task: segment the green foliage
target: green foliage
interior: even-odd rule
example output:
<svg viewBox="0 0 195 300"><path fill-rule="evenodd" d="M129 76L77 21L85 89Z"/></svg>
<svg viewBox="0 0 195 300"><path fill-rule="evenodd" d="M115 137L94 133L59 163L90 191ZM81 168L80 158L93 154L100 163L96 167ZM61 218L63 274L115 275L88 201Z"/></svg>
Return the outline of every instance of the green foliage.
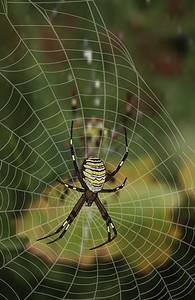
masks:
<svg viewBox="0 0 195 300"><path fill-rule="evenodd" d="M1 90L0 113L0 148L1 162L0 181L1 185L0 202L1 232L0 252L1 272L1 295L6 298L34 299L41 294L43 299L63 298L65 292L68 299L79 297L93 298L95 289L97 299L103 296L101 291L106 290L104 297L114 299L119 299L119 285L122 299L129 299L129 290L133 300L138 295L137 288L144 299L164 296L164 287L178 290L177 279L182 278L183 282L194 276L194 214L194 155L174 124L173 119L191 146L194 147L195 73L194 64L195 49L194 30L195 1L94 0L101 14L92 5L90 12L88 5L91 1L73 1L64 12L63 5L58 7L63 11L56 18L52 13L53 5L37 1L0 3L0 82ZM94 242L106 236L105 225L95 206L91 208L94 218L90 219L89 208L84 207L78 219L60 243L49 245L35 242L38 237L57 228L79 197L78 193L64 194L63 190L53 184L60 175L65 181L74 176L73 167L69 147L70 126L72 119L78 120L74 133L74 142L79 164L85 156L86 142L86 126L92 117L103 120L107 134L104 142L99 141L100 147L94 147L105 159L109 170L114 168L124 152L123 126L127 126L130 157L120 174L128 177L127 187L117 195L102 198L119 232L116 242L97 251L97 256L88 250ZM132 97L131 115L127 115L126 103L129 90ZM89 50L93 52L92 64L88 63L84 52ZM76 110L72 109L73 93L77 99ZM131 54L135 65L142 77L136 71L126 48ZM147 84L154 90L158 97L154 96ZM104 26L101 16L105 20L109 33ZM112 130L119 134L112 138ZM191 292L188 296L192 299L195 295ZM177 291L185 299L181 289ZM190 280L188 291L192 289ZM96 87L97 80L101 88ZM119 176L118 182L123 182Z"/></svg>

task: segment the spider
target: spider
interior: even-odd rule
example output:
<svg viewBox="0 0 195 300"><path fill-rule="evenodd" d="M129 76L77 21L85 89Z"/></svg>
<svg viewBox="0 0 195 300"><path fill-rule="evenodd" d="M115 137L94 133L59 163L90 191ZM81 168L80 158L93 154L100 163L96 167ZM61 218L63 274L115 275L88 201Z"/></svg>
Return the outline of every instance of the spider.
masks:
<svg viewBox="0 0 195 300"><path fill-rule="evenodd" d="M55 239L47 243L48 244L54 243L63 237L69 227L80 211L85 202L86 206L91 206L94 201L99 210L104 220L106 221L108 238L107 241L88 250L92 250L101 247L106 244L112 241L117 235L117 231L113 223L104 206L98 197L98 193L110 193L115 192L123 188L125 184L127 178L125 178L124 182L119 186L113 189L103 189L104 184L112 178L119 170L123 164L126 159L128 155L127 137L126 128L124 128L125 132L125 153L122 159L115 170L106 177L106 169L104 164L102 160L98 157L94 156L90 156L84 160L80 170L80 172L76 161L72 138L73 134L73 122L72 120L71 128L70 145L70 149L74 166L75 171L80 183L83 188L76 187L58 180L57 181L64 185L66 189L69 188L79 192L83 193L69 215L58 229L54 232L48 235L38 239L37 241L50 237L57 234L61 232L61 234ZM111 229L112 229L115 236L111 237Z"/></svg>

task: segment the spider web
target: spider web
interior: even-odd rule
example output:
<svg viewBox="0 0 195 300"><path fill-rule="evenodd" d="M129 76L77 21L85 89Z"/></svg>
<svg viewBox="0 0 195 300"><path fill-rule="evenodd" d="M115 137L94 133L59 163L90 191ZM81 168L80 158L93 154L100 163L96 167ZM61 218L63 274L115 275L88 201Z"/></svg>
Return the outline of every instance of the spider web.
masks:
<svg viewBox="0 0 195 300"><path fill-rule="evenodd" d="M191 299L194 286L194 174L193 151L186 143L168 113L138 73L128 51L118 37L108 30L96 1L1 1L0 19L2 40L0 64L1 85L0 122L1 134L1 170L0 175L1 197L0 203L1 263L1 299L106 299ZM96 250L88 249L107 240L106 225L96 206L88 207L84 206L61 241L49 245L45 244L51 239L36 242L38 238L53 232L60 226L80 197L80 193L73 191L67 191L55 180L60 179L79 186L74 170L69 147L70 127L74 119L73 141L78 164L81 165L83 158L90 154L102 157L108 171L112 172L120 161L125 151L125 139L123 126L127 128L129 152L127 160L113 180L106 183L106 188L115 188L128 178L124 189L114 194L98 194L112 219L118 232L117 238L109 244Z"/></svg>

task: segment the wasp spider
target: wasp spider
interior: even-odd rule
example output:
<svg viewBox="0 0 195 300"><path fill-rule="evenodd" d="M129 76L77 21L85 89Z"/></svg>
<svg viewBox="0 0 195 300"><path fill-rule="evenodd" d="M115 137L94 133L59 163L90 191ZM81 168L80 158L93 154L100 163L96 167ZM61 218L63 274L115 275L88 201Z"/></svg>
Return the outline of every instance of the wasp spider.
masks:
<svg viewBox="0 0 195 300"><path fill-rule="evenodd" d="M84 161L81 167L81 170L79 170L76 160L75 154L73 146L73 141L72 137L73 133L73 120L71 127L70 148L75 171L80 183L83 188L76 187L58 180L62 184L66 187L83 193L80 198L76 204L73 208L69 215L58 229L54 232L37 240L41 240L52 236L57 234L61 232L61 234L55 239L47 243L50 244L55 242L63 237L66 232L73 221L80 211L85 202L87 206L91 206L94 201L107 225L107 231L108 237L107 241L101 244L90 249L90 250L98 248L112 241L117 235L117 231L113 223L104 206L98 197L98 193L110 193L115 192L123 188L125 184L127 178L125 178L123 184L113 189L103 189L105 183L111 179L119 170L128 156L127 135L125 128L125 153L122 159L115 170L106 177L106 169L104 164L102 160L98 157L94 156L90 156L86 159ZM111 228L113 231L113 237L111 237Z"/></svg>

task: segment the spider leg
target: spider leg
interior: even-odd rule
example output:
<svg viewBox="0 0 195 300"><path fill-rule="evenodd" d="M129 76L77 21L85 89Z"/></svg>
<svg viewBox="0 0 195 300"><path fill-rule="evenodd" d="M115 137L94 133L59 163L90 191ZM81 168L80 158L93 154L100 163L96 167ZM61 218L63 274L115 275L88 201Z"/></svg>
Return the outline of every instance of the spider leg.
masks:
<svg viewBox="0 0 195 300"><path fill-rule="evenodd" d="M59 237L50 242L46 243L48 244L52 244L51 243L55 242L63 237L66 232L73 221L76 217L80 211L86 200L86 198L85 194L83 194L78 201L67 218L57 230L53 233L38 239L37 241L50 237L58 233L63 229L64 229L60 235L59 236Z"/></svg>
<svg viewBox="0 0 195 300"><path fill-rule="evenodd" d="M47 238L54 235L58 233L65 227L65 228L64 230L66 231L68 228L66 228L69 226L66 226L66 227L64 226L68 223L65 224L66 221L67 223L67 220L65 220L65 222L53 233L38 239L36 240L39 241L43 239ZM51 243L57 240L57 239L53 241L48 243L47 244ZM63 230L62 234L64 232L65 233Z"/></svg>
<svg viewBox="0 0 195 300"><path fill-rule="evenodd" d="M111 189L103 189L98 193L110 193L115 192L123 188L127 179L127 177L126 177L122 185L119 186L115 188Z"/></svg>
<svg viewBox="0 0 195 300"><path fill-rule="evenodd" d="M124 128L125 134L125 142L126 144L125 149L125 153L122 159L115 170L116 171L114 171L106 177L105 182L109 181L119 170L125 161L128 155L128 150L127 139L127 135L126 128Z"/></svg>
<svg viewBox="0 0 195 300"><path fill-rule="evenodd" d="M98 208L103 218L106 222L107 227L108 239L107 241L99 245L89 249L90 250L96 249L103 246L104 245L110 242L117 236L117 232L115 227L113 223L112 222L112 221L105 208L97 196L94 201ZM111 239L111 234L110 229L112 229L114 233L114 235Z"/></svg>
<svg viewBox="0 0 195 300"><path fill-rule="evenodd" d="M67 188L70 188L79 192L84 192L84 189L82 188L76 187L63 182L57 179L58 182L62 184Z"/></svg>
<svg viewBox="0 0 195 300"><path fill-rule="evenodd" d="M71 128L70 144L70 146L71 154L74 167L76 174L82 186L83 186L83 181L81 177L80 173L76 160L76 158L73 145L73 121L72 119Z"/></svg>

